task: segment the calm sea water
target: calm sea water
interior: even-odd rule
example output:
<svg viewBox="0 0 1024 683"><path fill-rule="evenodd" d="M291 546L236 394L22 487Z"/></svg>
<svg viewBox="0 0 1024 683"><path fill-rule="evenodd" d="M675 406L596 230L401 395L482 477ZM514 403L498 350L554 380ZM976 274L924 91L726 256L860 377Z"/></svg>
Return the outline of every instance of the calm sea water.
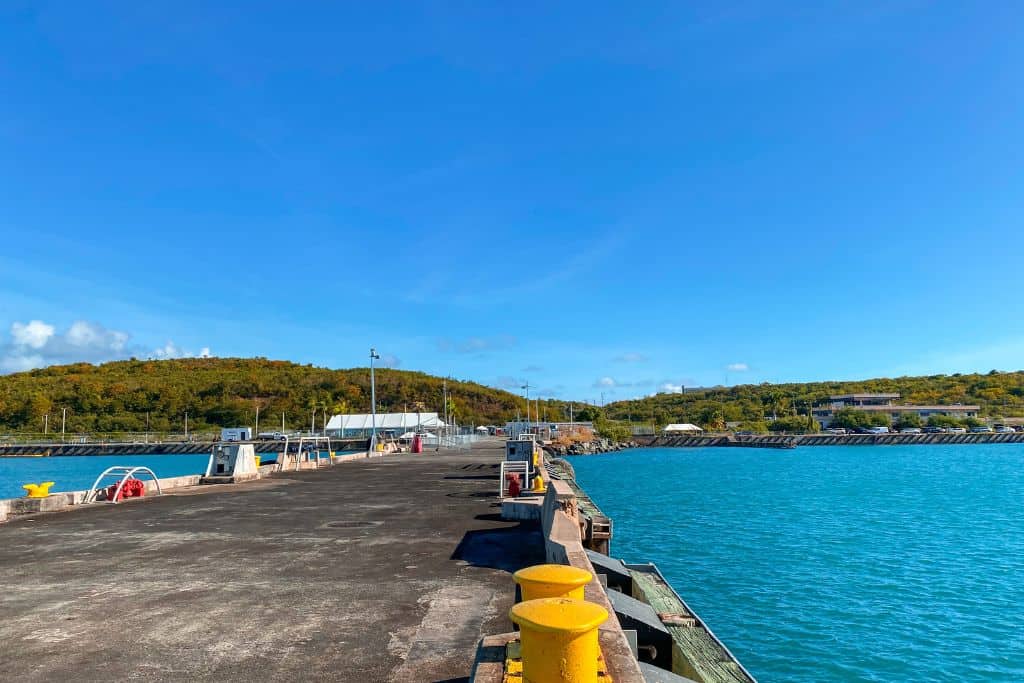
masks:
<svg viewBox="0 0 1024 683"><path fill-rule="evenodd" d="M615 522L612 555L634 562L654 561L682 595L761 683L836 681L1024 681L1024 444L954 446L805 447L792 450L744 449L645 449L571 459L578 481Z"/></svg>
<svg viewBox="0 0 1024 683"><path fill-rule="evenodd" d="M209 454L188 454L184 455L142 455L31 457L0 458L0 499L25 496L25 490L21 488L24 483L38 483L44 481L55 481L52 492L82 490L91 486L99 474L109 467L118 465L150 467L159 478L172 477L205 473Z"/></svg>

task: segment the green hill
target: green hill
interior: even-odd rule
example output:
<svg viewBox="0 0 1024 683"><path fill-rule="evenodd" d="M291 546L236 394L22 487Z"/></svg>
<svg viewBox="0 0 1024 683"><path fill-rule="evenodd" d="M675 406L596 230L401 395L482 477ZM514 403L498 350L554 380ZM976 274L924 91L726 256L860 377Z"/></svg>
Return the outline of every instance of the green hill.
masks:
<svg viewBox="0 0 1024 683"><path fill-rule="evenodd" d="M611 403L604 408L606 418L665 425L674 422L689 422L708 427L721 427L727 422L759 423L771 418L806 414L809 406L827 400L829 396L861 392L897 392L901 394L900 403L925 404L978 404L981 408L981 415L994 418L1024 416L1024 371L1000 372L994 370L986 374L962 374L873 379L860 381L744 385L687 390L685 394L661 394L636 400Z"/></svg>
<svg viewBox="0 0 1024 683"><path fill-rule="evenodd" d="M0 431L41 432L45 413L49 415L50 432L59 431L62 407L68 409L67 432L97 432L146 431L148 415L151 432L182 432L185 414L187 410L190 429L198 431L226 426L252 425L259 404L261 429L279 429L283 412L287 429L308 429L314 406L319 426L323 412L369 412L370 401L369 372L367 368L335 370L264 359L205 358L150 361L129 360L95 365L80 363L0 376ZM442 379L419 372L390 369L376 369L377 402L382 411L414 411L415 402L422 402L426 411L442 412ZM459 424L502 423L522 408L522 400L512 394L476 383L448 380L452 410Z"/></svg>

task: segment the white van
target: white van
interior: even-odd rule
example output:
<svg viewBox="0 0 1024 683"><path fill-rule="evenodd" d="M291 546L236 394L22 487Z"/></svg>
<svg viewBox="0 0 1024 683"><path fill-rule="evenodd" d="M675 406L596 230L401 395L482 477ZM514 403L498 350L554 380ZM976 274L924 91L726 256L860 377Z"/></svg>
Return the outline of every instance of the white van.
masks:
<svg viewBox="0 0 1024 683"><path fill-rule="evenodd" d="M869 428L867 432L874 434L886 434L890 433L890 428L886 426L875 426Z"/></svg>

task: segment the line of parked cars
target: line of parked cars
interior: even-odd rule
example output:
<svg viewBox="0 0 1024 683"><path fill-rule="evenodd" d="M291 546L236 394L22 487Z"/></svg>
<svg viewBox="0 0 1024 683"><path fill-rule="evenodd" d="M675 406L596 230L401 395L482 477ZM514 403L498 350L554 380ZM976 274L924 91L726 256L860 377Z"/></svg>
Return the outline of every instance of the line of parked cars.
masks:
<svg viewBox="0 0 1024 683"><path fill-rule="evenodd" d="M912 434L926 433L930 434L943 433L953 433L958 434L969 433L1010 433L1024 431L1024 427L1016 427L998 424L994 426L981 425L969 428L961 427L940 427L934 426L902 428L898 430L885 426L865 427L853 429L839 428L826 428L825 433L838 435L853 434L886 434L891 433Z"/></svg>

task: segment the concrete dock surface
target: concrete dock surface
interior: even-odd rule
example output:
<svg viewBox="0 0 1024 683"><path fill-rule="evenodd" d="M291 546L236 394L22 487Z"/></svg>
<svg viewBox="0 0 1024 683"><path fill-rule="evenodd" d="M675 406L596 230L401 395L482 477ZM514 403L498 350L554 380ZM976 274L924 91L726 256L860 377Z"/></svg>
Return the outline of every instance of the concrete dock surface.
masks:
<svg viewBox="0 0 1024 683"><path fill-rule="evenodd" d="M501 521L495 499L503 443L494 440L465 451L370 458L312 472L286 473L246 484L202 487L163 497L16 520L0 527L0 670L7 681L99 680L299 680L427 682L468 681L477 641L484 635L512 630L507 616L514 594L511 571L543 561L543 543L537 526Z"/></svg>

